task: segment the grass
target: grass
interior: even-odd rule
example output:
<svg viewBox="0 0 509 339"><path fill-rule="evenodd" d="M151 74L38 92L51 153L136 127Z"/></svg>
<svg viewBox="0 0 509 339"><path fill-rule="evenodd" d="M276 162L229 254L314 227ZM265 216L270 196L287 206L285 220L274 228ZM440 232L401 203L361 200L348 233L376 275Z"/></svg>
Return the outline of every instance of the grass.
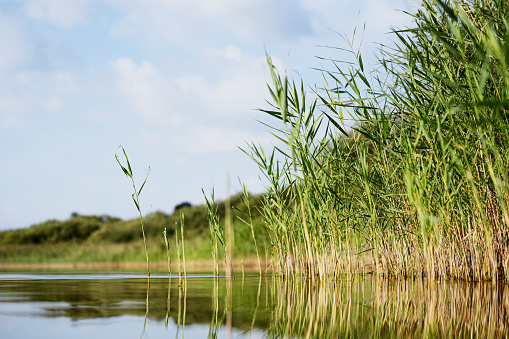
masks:
<svg viewBox="0 0 509 339"><path fill-rule="evenodd" d="M139 219L125 220L108 216L86 216L74 214L67 220L60 221L52 220L27 228L0 232L0 262L16 264L31 263L36 264L67 263L141 263L146 260L144 245L140 240L142 236L140 228ZM159 211L152 212L148 225L145 229L147 250L150 254L152 263L168 262L168 249L174 267L177 263L177 249L171 245L176 233L176 227L180 230L181 212L185 217L184 233L187 267L197 262L207 262L211 260L210 237L206 205L197 205L182 208L170 214ZM230 200L235 208L232 212L235 241L238 245L234 250L238 259L255 260L257 250L264 255L267 246L265 229L256 208L260 206L261 196L250 197L249 202L253 210L253 226L258 242L255 248L252 239L252 229L237 218L248 212L239 195L233 195ZM220 248L217 254L219 259L224 258L224 251ZM165 228L169 245L167 249L163 234ZM224 208L224 201L216 203L219 208ZM224 209L217 212L223 221Z"/></svg>
<svg viewBox="0 0 509 339"><path fill-rule="evenodd" d="M133 201L139 213L139 217L142 233L144 244L145 254L146 252L147 273L150 278L149 260L149 256L147 248L146 238L145 233L145 226L150 214L145 218L143 217L139 202L139 195L141 194L142 190L145 185L147 180L150 173L150 167L148 168L148 172L146 177L144 181L138 191L136 188L135 182L129 160L124 148L121 146L119 146L119 150L121 147L125 159L126 167L124 167L116 154L115 153L115 158L117 162L121 168L124 174L131 180L134 192L132 196ZM166 239L166 232L165 237Z"/></svg>
<svg viewBox="0 0 509 339"><path fill-rule="evenodd" d="M257 164L270 183L262 208L263 218L267 225L275 271L284 274L300 273L320 279L358 272L364 266L359 264L368 254L378 274L397 278L422 277L449 279L507 281L509 277L509 197L507 169L509 165L509 70L509 3L501 0L425 1L414 15L412 27L393 31L394 45L380 49L381 57L374 66L366 62L367 56L359 49L352 47L340 57L330 58L330 70L322 69L323 83L308 94L302 80L298 82L278 73L268 56L272 80L269 90L271 107L261 110L275 118L270 130L283 145L266 151L253 142L245 151ZM335 59L349 59L344 64ZM347 44L355 47L354 39Z"/></svg>
<svg viewBox="0 0 509 339"><path fill-rule="evenodd" d="M102 242L96 243L84 242L80 243L72 242L66 242L42 245L38 244L8 245L0 245L0 256L2 264L56 264L79 263L133 264L147 262L144 253L144 246L136 240L131 242L119 243ZM203 266L212 268L216 265L210 258L210 240L207 234L186 240L186 257L187 267ZM148 250L151 256L152 267L155 264L168 268L167 253L163 240L159 243L154 239L149 239ZM235 266L240 267L240 260L245 260L254 269L258 270L258 263L253 251L239 256ZM178 268L178 255L176 247L169 250L170 258L174 258L171 263L171 267ZM225 266L221 265L218 270Z"/></svg>

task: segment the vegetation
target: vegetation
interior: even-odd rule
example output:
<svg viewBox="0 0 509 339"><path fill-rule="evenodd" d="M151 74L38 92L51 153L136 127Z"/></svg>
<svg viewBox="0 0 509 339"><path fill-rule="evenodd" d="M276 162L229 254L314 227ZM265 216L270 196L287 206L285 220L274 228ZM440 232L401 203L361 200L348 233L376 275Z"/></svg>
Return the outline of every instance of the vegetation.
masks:
<svg viewBox="0 0 509 339"><path fill-rule="evenodd" d="M0 262L5 263L36 263L119 262L142 262L146 260L144 246L140 240L142 236L138 219L126 220L108 216L85 216L74 213L69 219L62 221L52 220L27 228L0 232ZM147 249L150 254L152 262L168 262L167 249L163 233L166 228L170 257L175 259L171 262L176 264L177 254L173 239L178 227L180 239L180 224L181 212L185 217L183 232L185 243L185 255L187 260L210 260L210 235L208 225L207 207L202 204L190 207L184 207L171 214L158 211L151 214L150 221L145 229ZM261 196L249 197L253 215L253 224L257 239L257 249L252 240L251 228L245 225L238 217L248 212L242 200L244 195L236 195L230 198L232 205L237 209L232 211L237 247L233 249L236 258L253 258L257 250L265 254L266 242L266 233L257 210L262 200ZM225 202L218 202L218 215L223 221ZM224 252L219 248L218 257L224 257Z"/></svg>
<svg viewBox="0 0 509 339"><path fill-rule="evenodd" d="M304 85L278 73L268 57L273 83L269 88L273 107L261 110L279 121L271 126L273 133L283 144L269 152L254 143L246 151L257 163L271 184L263 204L263 217L266 222L276 271L284 273L300 272L319 279L360 270L371 260L378 274L396 277L425 276L438 279L509 280L509 192L508 188L509 148L508 100L509 96L509 2L502 0L424 1L414 16L414 27L403 30L394 30L394 48L382 47L376 68L370 66L360 51L351 46L351 52L343 52L355 62L343 63L331 60L331 70L323 70L323 88L314 90L314 98L309 104Z"/></svg>
<svg viewBox="0 0 509 339"><path fill-rule="evenodd" d="M150 167L148 168L148 172L146 177L144 181L138 191L136 188L135 182L133 174L125 149L121 146L119 146L119 150L121 147L125 159L126 167L124 167L119 159L117 154L115 154L115 158L117 162L121 168L123 172L131 181L133 188L134 192L132 196L133 201L139 213L139 217L142 233L145 251L146 255L147 271L148 276L150 277L149 262L149 256L147 248L146 238L145 233L145 226L150 214L145 218L143 218L141 208L140 209L139 197L146 182L150 173ZM163 232L166 240L166 228Z"/></svg>

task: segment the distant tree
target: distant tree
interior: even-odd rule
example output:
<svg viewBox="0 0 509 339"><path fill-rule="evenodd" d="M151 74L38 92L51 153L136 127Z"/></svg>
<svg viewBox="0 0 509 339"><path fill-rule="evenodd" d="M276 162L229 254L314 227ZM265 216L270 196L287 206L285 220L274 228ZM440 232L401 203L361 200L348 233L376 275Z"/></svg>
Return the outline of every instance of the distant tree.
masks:
<svg viewBox="0 0 509 339"><path fill-rule="evenodd" d="M121 221L121 219L117 217L113 217L108 215L103 214L98 217L99 220L104 223L111 223Z"/></svg>
<svg viewBox="0 0 509 339"><path fill-rule="evenodd" d="M183 208L190 207L193 205L189 202L185 201L186 202L183 202L175 206L174 211L177 211Z"/></svg>
<svg viewBox="0 0 509 339"><path fill-rule="evenodd" d="M72 212L70 218L72 219L76 218L80 216L77 212Z"/></svg>

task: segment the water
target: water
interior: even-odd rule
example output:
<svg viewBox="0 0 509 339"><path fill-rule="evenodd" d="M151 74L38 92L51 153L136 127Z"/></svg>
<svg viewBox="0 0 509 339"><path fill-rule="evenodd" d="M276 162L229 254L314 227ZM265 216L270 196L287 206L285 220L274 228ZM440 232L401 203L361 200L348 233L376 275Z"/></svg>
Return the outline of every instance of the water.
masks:
<svg viewBox="0 0 509 339"><path fill-rule="evenodd" d="M509 337L509 292L506 285L416 281L394 282L376 279L370 276L360 276L353 280L341 279L326 283L315 283L303 278L284 279L271 276L237 275L228 289L225 277L215 279L207 274L188 274L187 287L180 286L178 277L172 278L170 283L167 275L152 275L149 286L145 273L119 272L58 273L0 272L0 338L158 338L229 338L302 337L429 337Z"/></svg>

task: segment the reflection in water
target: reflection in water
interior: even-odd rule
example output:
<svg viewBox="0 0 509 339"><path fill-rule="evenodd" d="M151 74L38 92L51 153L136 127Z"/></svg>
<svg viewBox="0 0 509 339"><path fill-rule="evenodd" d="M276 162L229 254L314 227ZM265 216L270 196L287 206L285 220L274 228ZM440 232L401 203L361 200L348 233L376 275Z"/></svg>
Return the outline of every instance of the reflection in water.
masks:
<svg viewBox="0 0 509 339"><path fill-rule="evenodd" d="M171 274L170 272L170 277L168 285L167 302L167 309L165 317L165 327L167 330L168 326L168 322L170 313L171 305L171 284Z"/></svg>
<svg viewBox="0 0 509 339"><path fill-rule="evenodd" d="M509 332L509 292L507 286L477 283L410 281L395 281L380 280L367 276L360 276L352 280L340 280L318 283L302 278L284 278L273 276L248 276L231 280L230 284L222 277L188 275L187 282L179 285L174 279L152 276L149 286L145 275L82 275L76 280L73 275L24 275L0 274L0 338L33 337L35 327L39 337L90 337L111 337L111 333L119 334L126 330L128 337L141 330L143 338L173 335L177 338L194 337L224 338L228 336L253 338L260 337L400 337L444 336L463 337L506 337Z"/></svg>
<svg viewBox="0 0 509 339"><path fill-rule="evenodd" d="M219 299L218 280L217 276L213 276L214 285L212 291L212 307L213 313L211 319L209 330L209 338L217 338L217 334L219 329L221 325L224 320L224 312L220 318L218 314L219 306Z"/></svg>
<svg viewBox="0 0 509 339"><path fill-rule="evenodd" d="M292 336L303 337L331 338L348 337L471 337L494 338L507 337L509 333L508 319L509 299L507 285L476 284L455 282L393 281L370 279L313 284L307 279L275 279L272 285L274 311L268 331L270 337Z"/></svg>

